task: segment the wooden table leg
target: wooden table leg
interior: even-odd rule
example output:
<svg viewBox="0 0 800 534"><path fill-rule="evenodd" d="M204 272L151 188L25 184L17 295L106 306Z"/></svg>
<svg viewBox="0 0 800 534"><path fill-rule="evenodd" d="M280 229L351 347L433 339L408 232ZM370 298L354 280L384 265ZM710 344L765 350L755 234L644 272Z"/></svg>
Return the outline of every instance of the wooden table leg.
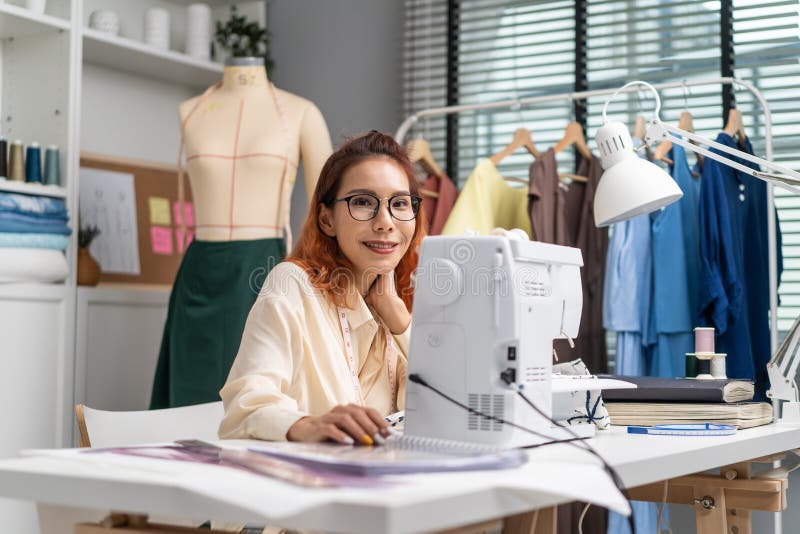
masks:
<svg viewBox="0 0 800 534"><path fill-rule="evenodd" d="M696 515L696 530L698 534L726 534L729 532L727 526L727 517L725 503L725 490L721 487L710 487L696 486L694 489L694 496L695 502L694 507Z"/></svg>
<svg viewBox="0 0 800 534"><path fill-rule="evenodd" d="M751 534L752 530L751 515L751 510L730 508L726 510L727 525L731 534ZM752 462L741 462L739 463L730 465L720 468L720 472L727 480L740 479L751 479L752 471Z"/></svg>

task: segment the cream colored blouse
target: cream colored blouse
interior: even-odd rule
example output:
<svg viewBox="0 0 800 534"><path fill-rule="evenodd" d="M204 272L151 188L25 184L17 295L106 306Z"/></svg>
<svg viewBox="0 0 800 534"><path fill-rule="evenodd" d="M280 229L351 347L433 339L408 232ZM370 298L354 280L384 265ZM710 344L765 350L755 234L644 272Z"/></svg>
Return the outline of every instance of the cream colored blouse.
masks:
<svg viewBox="0 0 800 534"><path fill-rule="evenodd" d="M220 392L225 412L219 431L220 438L252 438L268 440L285 440L289 427L306 415L320 416L339 404L360 403L353 386L336 306L324 292L312 286L305 271L293 262L281 262L270 272L248 317L239 351L224 387ZM410 328L401 334L393 336L396 359L396 388L390 387L385 358L386 342L384 331L360 294L355 308L345 310L352 337L353 355L358 367L357 374L366 405L385 415L403 408L407 370L407 358ZM392 388L398 393L392 399Z"/></svg>

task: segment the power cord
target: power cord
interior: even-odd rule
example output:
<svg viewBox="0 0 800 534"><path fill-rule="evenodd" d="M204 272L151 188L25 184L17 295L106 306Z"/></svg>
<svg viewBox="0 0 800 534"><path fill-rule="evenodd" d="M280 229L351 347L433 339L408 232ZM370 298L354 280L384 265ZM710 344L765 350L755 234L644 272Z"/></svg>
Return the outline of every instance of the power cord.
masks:
<svg viewBox="0 0 800 534"><path fill-rule="evenodd" d="M583 534L583 528L582 528L585 517L591 505L591 503L586 503L580 515L578 523L578 532L579 534Z"/></svg>
<svg viewBox="0 0 800 534"><path fill-rule="evenodd" d="M669 523L663 520L663 514L668 496L668 488L669 480L664 480L664 487L662 499L660 505L658 506L657 523L657 534L660 534L665 527L669 534L673 534Z"/></svg>
<svg viewBox="0 0 800 534"><path fill-rule="evenodd" d="M408 380L429 389L443 398L475 415L505 424L551 441L521 448L530 449L553 444L565 443L587 451L599 460L619 491L625 498L632 510L631 502L624 490L623 484L618 474L595 449L567 427L562 427L555 421L541 410L522 393L519 388L515 388L518 395L535 411L554 425L560 427L573 437L563 440L553 440L552 437L514 423L483 413L468 406L451 397L428 383L416 373L408 375ZM514 383L514 373L507 370L501 373L500 377L510 388ZM632 513L627 517L631 533L636 534Z"/></svg>

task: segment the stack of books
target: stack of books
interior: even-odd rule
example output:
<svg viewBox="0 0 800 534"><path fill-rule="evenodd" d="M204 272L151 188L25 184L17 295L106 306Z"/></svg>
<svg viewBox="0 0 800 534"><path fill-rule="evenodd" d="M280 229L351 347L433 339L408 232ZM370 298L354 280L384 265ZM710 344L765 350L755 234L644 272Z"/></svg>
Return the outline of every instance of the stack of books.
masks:
<svg viewBox="0 0 800 534"><path fill-rule="evenodd" d="M681 378L606 376L637 384L637 389L604 390L603 397L613 425L632 426L650 426L668 424L714 423L735 425L739 428L747 428L769 424L773 419L772 404L761 402L752 402L755 387L751 381L738 379L704 380Z"/></svg>

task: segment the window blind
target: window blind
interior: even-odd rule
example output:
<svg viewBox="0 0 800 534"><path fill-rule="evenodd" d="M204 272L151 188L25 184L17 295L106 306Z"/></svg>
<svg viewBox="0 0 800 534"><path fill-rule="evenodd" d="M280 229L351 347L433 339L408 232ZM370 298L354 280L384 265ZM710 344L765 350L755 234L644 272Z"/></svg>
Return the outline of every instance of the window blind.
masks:
<svg viewBox="0 0 800 534"><path fill-rule="evenodd" d="M768 2L749 0L733 0L733 39L736 76L750 81L762 92L770 106L772 118L772 140L775 161L800 171L800 114L797 110L798 105L797 90L800 84L800 2L793 0ZM784 270L779 288L780 304L778 315L779 330L783 335L800 314L800 197L775 187L776 203L783 239ZM742 111L745 130L751 140L755 154L765 158L764 119L759 104L748 91L737 91L735 96L737 107Z"/></svg>
<svg viewBox="0 0 800 534"><path fill-rule="evenodd" d="M403 46L403 115L408 116L423 109L447 105L447 0L406 0L405 5L404 39ZM420 121L409 132L405 140L423 136L430 144L433 156L444 170L446 161L446 120L443 116Z"/></svg>

